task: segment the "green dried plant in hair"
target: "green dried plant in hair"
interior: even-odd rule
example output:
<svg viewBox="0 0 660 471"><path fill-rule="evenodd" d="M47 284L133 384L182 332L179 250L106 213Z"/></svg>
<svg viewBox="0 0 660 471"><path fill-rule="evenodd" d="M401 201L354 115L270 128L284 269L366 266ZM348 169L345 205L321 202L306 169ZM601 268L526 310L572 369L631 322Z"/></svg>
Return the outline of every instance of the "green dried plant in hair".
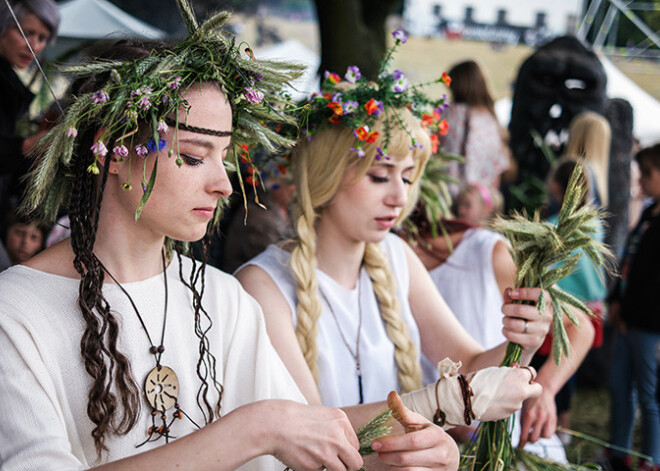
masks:
<svg viewBox="0 0 660 471"><path fill-rule="evenodd" d="M544 311L549 301L553 307L553 357L557 364L570 353L570 346L563 321L564 313L573 324L580 325L572 310L577 309L591 315L591 311L580 300L559 288L556 283L572 272L577 264L581 255L577 250L582 249L595 266L608 266L611 259L610 251L600 242L594 239L593 235L599 228L601 215L599 210L588 205L580 206L580 202L584 200L587 187L581 184L584 168L577 164L569 180L556 226L541 220L538 210L530 220L523 214L515 214L509 219L498 217L491 226L503 234L510 242L512 255L517 267L515 286L520 287L537 287L543 289L536 304L539 314ZM505 420L483 423L479 428L477 440L472 443L462 462L462 469L489 470L517 469L516 461L528 463L529 460L516 458L518 451L511 446L509 432L511 418ZM520 360L522 350L519 344L509 343L502 366L510 366ZM527 468L554 470L572 469L545 460L543 467ZM551 298L546 299L546 291Z"/></svg>
<svg viewBox="0 0 660 471"><path fill-rule="evenodd" d="M63 67L63 71L79 79L96 78L100 84L96 90L77 96L58 123L43 140L38 151L39 160L30 176L30 189L25 204L26 211L35 211L46 220L54 221L61 207L68 206L73 177L70 165L73 153L90 154L88 171L94 174L101 172L97 160L113 154L122 161L132 151L144 158L141 183L142 197L135 212L138 218L151 193L156 179L157 164L149 175L145 174L147 156L166 149L168 157L179 156L175 144L160 138L173 125L175 137L180 126L185 125L189 105L182 96L195 83L212 82L217 84L231 105L233 111L232 152L237 164L241 155L250 162L249 154L237 150L255 144L272 151L292 146L295 140L279 134L265 125L296 123L295 107L283 90L287 83L301 74L305 66L290 63L255 60L249 47L236 43L234 36L221 29L230 17L228 12L220 12L198 25L192 6L187 0L177 0L178 6L189 35L182 41L162 50L154 50L146 57L130 61L98 60L87 64ZM78 133L80 128L103 130L90 149L79 148ZM126 182L123 187L127 191L139 191Z"/></svg>

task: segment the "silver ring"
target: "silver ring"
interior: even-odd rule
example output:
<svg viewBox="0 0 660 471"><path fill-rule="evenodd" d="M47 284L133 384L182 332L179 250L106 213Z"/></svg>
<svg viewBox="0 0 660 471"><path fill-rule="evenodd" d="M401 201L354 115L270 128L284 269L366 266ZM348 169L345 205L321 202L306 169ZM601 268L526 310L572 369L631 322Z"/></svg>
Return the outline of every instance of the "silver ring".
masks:
<svg viewBox="0 0 660 471"><path fill-rule="evenodd" d="M523 332L525 335L528 331L528 320L526 319L524 319L524 328Z"/></svg>

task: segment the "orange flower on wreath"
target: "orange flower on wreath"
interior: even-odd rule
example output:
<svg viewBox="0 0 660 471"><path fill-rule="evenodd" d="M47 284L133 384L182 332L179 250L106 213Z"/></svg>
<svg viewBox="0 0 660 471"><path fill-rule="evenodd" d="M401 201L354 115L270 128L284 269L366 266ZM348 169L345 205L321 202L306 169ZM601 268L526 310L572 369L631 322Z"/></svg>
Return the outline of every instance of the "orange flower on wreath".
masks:
<svg viewBox="0 0 660 471"><path fill-rule="evenodd" d="M452 80L450 76L445 72L443 72L441 77L441 81L447 86L450 86Z"/></svg>
<svg viewBox="0 0 660 471"><path fill-rule="evenodd" d="M366 138L366 142L369 143L373 143L380 137L380 133L377 131L372 131L374 132L370 132Z"/></svg>
<svg viewBox="0 0 660 471"><path fill-rule="evenodd" d="M449 130L449 125L446 120L442 120L438 125L438 130L441 136L443 136L447 134Z"/></svg>
<svg viewBox="0 0 660 471"><path fill-rule="evenodd" d="M331 109L332 109L336 116L337 115L342 115L343 111L341 103L334 101L330 101L327 106Z"/></svg>
<svg viewBox="0 0 660 471"><path fill-rule="evenodd" d="M430 137L431 143L431 149L433 154L436 154L438 150L439 146L439 140L436 134L432 134Z"/></svg>
<svg viewBox="0 0 660 471"><path fill-rule="evenodd" d="M372 98L364 105L368 115L370 115L377 111L379 108L379 102L373 98Z"/></svg>
<svg viewBox="0 0 660 471"><path fill-rule="evenodd" d="M364 127L366 126L362 126L354 130L354 134L359 140L363 141L368 138L369 133L368 128Z"/></svg>
<svg viewBox="0 0 660 471"><path fill-rule="evenodd" d="M433 112L433 114L428 114L424 113L422 116L421 124L423 127L427 127L438 122L441 116L439 112Z"/></svg>
<svg viewBox="0 0 660 471"><path fill-rule="evenodd" d="M330 72L326 72L326 79L333 84L335 84L341 81L341 78L338 74Z"/></svg>

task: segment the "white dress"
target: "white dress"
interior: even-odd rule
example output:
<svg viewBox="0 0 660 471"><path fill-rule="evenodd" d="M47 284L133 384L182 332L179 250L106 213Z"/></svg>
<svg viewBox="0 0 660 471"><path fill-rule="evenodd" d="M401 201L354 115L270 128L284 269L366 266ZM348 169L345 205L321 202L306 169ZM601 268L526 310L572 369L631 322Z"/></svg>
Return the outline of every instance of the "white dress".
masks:
<svg viewBox="0 0 660 471"><path fill-rule="evenodd" d="M432 280L458 320L474 339L487 349L494 347L506 340L502 333L502 314L501 309L503 301L494 273L492 258L493 249L498 241L506 241L500 234L483 229L469 229L445 263L429 271Z"/></svg>
<svg viewBox="0 0 660 471"><path fill-rule="evenodd" d="M91 381L81 361L80 340L85 326L77 304L79 281L18 265L0 274L0 353L0 467L3 471L66 470L86 469L99 463L91 433L93 425L86 412ZM211 350L216 359L217 379L224 388L221 411L223 415L244 404L267 398L289 399L304 402L303 397L270 343L260 308L234 278L207 266L203 305L214 322L208 338ZM167 269L169 292L167 325L162 364L171 367L178 376L180 387L179 401L181 408L199 424L205 423L195 400L201 382L197 379L198 341L194 331L191 293L180 281L176 256ZM149 342L127 298L116 285L106 284L102 290L121 326L118 349L130 358L133 375L140 388L147 374L155 365L154 357L149 353ZM163 319L164 285L162 273L149 279L123 285L135 302L154 341L159 342ZM106 443L110 451L104 454L101 462L113 461L165 444L163 439L135 448L144 440L151 421L150 409L141 393L142 409L137 425L126 435L107 437ZM240 469L280 471L285 467L273 457L267 456L250 461ZM171 435L179 437L195 431L195 427L185 418L172 424ZM191 260L183 258L183 276L190 272ZM211 404L218 396L211 394Z"/></svg>
<svg viewBox="0 0 660 471"><path fill-rule="evenodd" d="M327 406L338 407L359 404L359 388L354 356L356 349L360 312L362 316L359 352L365 403L384 401L391 390L400 390L397 377L397 369L394 357L394 346L386 332L369 276L363 267L356 288L352 290L344 288L320 270L316 270L323 310L318 322L318 347L319 387L322 403ZM297 302L296 283L289 265L290 253L272 244L267 250L244 265L255 265L263 269L272 278L289 305L294 328L297 323L296 308ZM409 272L401 240L393 234L389 234L381 244L386 253L397 284L397 296L401 305L403 318L408 327L410 335L419 352L420 344L419 332L408 303L409 281ZM434 370L428 361L424 360L425 381L433 381Z"/></svg>
<svg viewBox="0 0 660 471"><path fill-rule="evenodd" d="M507 241L500 234L484 229L469 229L445 263L433 269L429 272L437 288L457 318L470 335L487 350L507 341L502 332L502 309L503 300L494 273L492 254L497 241ZM549 438L541 438L537 442L526 444L525 450L563 463L567 462L564 448L556 434ZM520 414L517 412L512 435L513 446L517 446L520 436Z"/></svg>

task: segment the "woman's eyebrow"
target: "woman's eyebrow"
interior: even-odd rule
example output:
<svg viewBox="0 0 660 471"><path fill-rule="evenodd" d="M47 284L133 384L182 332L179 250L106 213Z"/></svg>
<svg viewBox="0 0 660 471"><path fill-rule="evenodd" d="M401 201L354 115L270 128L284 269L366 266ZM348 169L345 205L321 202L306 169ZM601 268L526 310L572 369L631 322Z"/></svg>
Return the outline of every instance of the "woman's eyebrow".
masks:
<svg viewBox="0 0 660 471"><path fill-rule="evenodd" d="M179 136L178 143L186 143L191 144L209 149L211 149L215 147L214 143L210 140L204 139L203 137L193 136L189 136L183 137Z"/></svg>

